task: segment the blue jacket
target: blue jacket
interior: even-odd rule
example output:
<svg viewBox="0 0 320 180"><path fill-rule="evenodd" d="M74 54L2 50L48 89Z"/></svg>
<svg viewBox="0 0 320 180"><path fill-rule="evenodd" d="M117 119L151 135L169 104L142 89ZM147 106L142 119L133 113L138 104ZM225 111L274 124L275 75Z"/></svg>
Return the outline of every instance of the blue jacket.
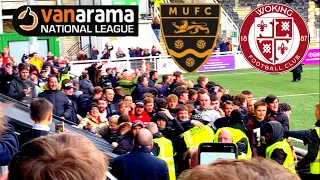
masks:
<svg viewBox="0 0 320 180"><path fill-rule="evenodd" d="M8 165L13 155L18 151L19 145L18 137L14 132L14 130L12 126L8 124L6 127L7 128L5 132L1 135L0 136L0 166L4 166Z"/></svg>
<svg viewBox="0 0 320 180"><path fill-rule="evenodd" d="M229 43L227 42L221 42L220 45L220 52L228 52L228 47Z"/></svg>
<svg viewBox="0 0 320 180"><path fill-rule="evenodd" d="M165 161L154 156L150 154L150 150L146 147L134 147L133 151L128 154L124 155L118 157L113 160L111 173L119 180L136 180L140 179L140 180L144 179L153 180L169 180L168 170L167 165Z"/></svg>
<svg viewBox="0 0 320 180"><path fill-rule="evenodd" d="M71 120L72 112L72 104L69 100L66 94L60 91L56 90L45 90L45 91L39 94L38 97L40 98L44 98L48 100L52 103L54 108L53 110L53 114L58 116L61 117L63 116L65 119L70 120Z"/></svg>

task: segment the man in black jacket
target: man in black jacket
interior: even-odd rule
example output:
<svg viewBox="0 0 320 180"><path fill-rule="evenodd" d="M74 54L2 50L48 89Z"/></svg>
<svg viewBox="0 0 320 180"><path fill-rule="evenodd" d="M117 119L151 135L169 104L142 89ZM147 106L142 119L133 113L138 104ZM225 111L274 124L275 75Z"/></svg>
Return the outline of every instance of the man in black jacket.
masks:
<svg viewBox="0 0 320 180"><path fill-rule="evenodd" d="M11 80L12 81L15 77L16 73L14 73L13 66L12 66L9 64L6 65L1 67L0 70L0 93L7 95L8 91L8 87Z"/></svg>
<svg viewBox="0 0 320 180"><path fill-rule="evenodd" d="M150 149L152 149L153 145L152 141L153 137L150 131L146 129L141 129L137 134L134 139L134 147L132 151L128 154L120 156L114 159L112 165L112 169L111 173L119 180L134 179L149 179L168 180L169 178L168 169L167 165L165 161L156 157L150 153Z"/></svg>
<svg viewBox="0 0 320 180"><path fill-rule="evenodd" d="M310 131L308 139L308 149L307 153L304 157L303 159L302 159L298 162L296 162L296 169L299 170L305 168L312 163L316 162L317 161L317 157L320 151L320 108L320 104L319 102L316 106L315 114L317 121L315 124L315 128ZM320 167L315 165L315 167L313 167L315 171L319 170L317 171L319 172L312 172L312 174L300 174L301 178L304 179L319 179L320 175Z"/></svg>
<svg viewBox="0 0 320 180"><path fill-rule="evenodd" d="M58 116L64 119L70 120L72 113L72 106L68 99L67 95L64 93L58 90L58 82L56 77L54 76L50 76L52 77L49 77L47 85L46 90L38 95L39 98L44 98L48 100L52 103L54 108L53 110L53 114Z"/></svg>
<svg viewBox="0 0 320 180"><path fill-rule="evenodd" d="M271 94L265 98L265 102L267 103L267 117L269 121L274 120L278 121L279 122L283 125L284 129L284 133L286 134L289 130L289 119L288 117L279 106L279 100L275 95Z"/></svg>
<svg viewBox="0 0 320 180"><path fill-rule="evenodd" d="M299 82L301 79L301 74L303 71L301 62L297 67L292 70L291 71L293 76L293 80L290 82Z"/></svg>
<svg viewBox="0 0 320 180"><path fill-rule="evenodd" d="M71 122L75 123L75 125L77 125L79 124L79 120L83 119L82 118L79 114L78 102L78 98L77 96L73 94L73 87L74 89L73 81L70 79L66 79L62 81L62 86L61 90L67 95L70 103L71 103L72 109L72 113L70 119Z"/></svg>
<svg viewBox="0 0 320 180"><path fill-rule="evenodd" d="M19 65L19 77L17 77L11 81L8 90L8 96L12 98L22 102L26 104L30 104L33 98L37 97L36 95L35 86L33 82L29 79L29 67L27 64L21 63Z"/></svg>
<svg viewBox="0 0 320 180"><path fill-rule="evenodd" d="M113 150L113 154L114 153L119 155L126 154L132 151L133 147L133 141L136 135L139 131L139 130L143 128L143 123L139 120L137 120L133 122L132 126L130 131L125 134L121 137L120 137L118 141L119 143L117 147Z"/></svg>

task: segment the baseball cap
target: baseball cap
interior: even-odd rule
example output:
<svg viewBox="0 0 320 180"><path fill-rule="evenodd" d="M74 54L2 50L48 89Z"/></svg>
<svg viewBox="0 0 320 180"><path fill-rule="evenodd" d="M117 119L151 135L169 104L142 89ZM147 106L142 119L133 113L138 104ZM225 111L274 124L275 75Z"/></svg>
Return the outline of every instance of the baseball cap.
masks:
<svg viewBox="0 0 320 180"><path fill-rule="evenodd" d="M71 82L69 83L64 83L66 84L62 83L62 89L69 90L72 88L74 88L73 83Z"/></svg>
<svg viewBox="0 0 320 180"><path fill-rule="evenodd" d="M143 127L144 127L143 122L139 120L135 120L134 122L133 120L132 127L134 127L140 125Z"/></svg>
<svg viewBox="0 0 320 180"><path fill-rule="evenodd" d="M98 109L98 105L95 103L91 103L89 107L89 110L93 109L91 108L97 107Z"/></svg>
<svg viewBox="0 0 320 180"><path fill-rule="evenodd" d="M144 107L144 106L143 102L139 101L138 101L134 104L136 104L136 107Z"/></svg>

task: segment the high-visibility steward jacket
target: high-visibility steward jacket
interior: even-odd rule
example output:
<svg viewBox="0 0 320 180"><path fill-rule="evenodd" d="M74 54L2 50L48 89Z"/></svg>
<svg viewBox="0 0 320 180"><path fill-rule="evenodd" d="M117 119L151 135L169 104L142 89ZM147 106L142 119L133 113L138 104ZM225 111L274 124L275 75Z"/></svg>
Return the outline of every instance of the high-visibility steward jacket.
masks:
<svg viewBox="0 0 320 180"><path fill-rule="evenodd" d="M238 156L238 159L250 159L252 156L252 151L249 142L249 140L246 134L241 131L241 130L229 127L222 127L224 128L219 128L216 133L215 136L214 142L218 142L220 132L224 129L229 131L230 132L232 136L232 140L235 144L239 142L241 139L245 138L247 141L247 153L240 153L242 154Z"/></svg>
<svg viewBox="0 0 320 180"><path fill-rule="evenodd" d="M58 81L60 85L62 85L62 81L66 79L70 79L70 75L69 72L66 74L59 73L58 76Z"/></svg>
<svg viewBox="0 0 320 180"><path fill-rule="evenodd" d="M152 140L156 143L157 143L160 149L159 155L157 157L165 161L166 162L168 167L170 180L176 180L175 169L175 167L173 155L173 148L171 140L168 139L164 137L160 137L162 138L156 138Z"/></svg>
<svg viewBox="0 0 320 180"><path fill-rule="evenodd" d="M288 168L291 172L296 173L294 162L294 158L292 150L289 144L285 138L283 141L279 141L267 147L266 152L266 159L271 159L271 156L274 150L277 149L282 149L287 155L285 160L283 164L284 167Z"/></svg>
<svg viewBox="0 0 320 180"><path fill-rule="evenodd" d="M317 156L314 162L310 163L310 173L313 174L320 174L320 147L319 147ZM320 127L316 127L315 129L320 140Z"/></svg>
<svg viewBox="0 0 320 180"><path fill-rule="evenodd" d="M183 133L184 140L186 144L186 146L189 150L192 147L196 147L200 145L202 143L209 142L213 142L214 138L214 132L210 126L207 125L202 128L201 129L197 127L196 126Z"/></svg>
<svg viewBox="0 0 320 180"><path fill-rule="evenodd" d="M39 87L41 91L44 91L45 90L44 85L45 87L46 83L42 82L40 84L39 82Z"/></svg>

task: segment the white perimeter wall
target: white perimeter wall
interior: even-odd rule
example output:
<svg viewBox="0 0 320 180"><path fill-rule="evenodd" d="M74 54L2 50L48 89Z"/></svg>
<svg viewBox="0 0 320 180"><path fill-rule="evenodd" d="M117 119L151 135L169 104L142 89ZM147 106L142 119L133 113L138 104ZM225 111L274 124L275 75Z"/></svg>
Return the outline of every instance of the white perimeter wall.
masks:
<svg viewBox="0 0 320 180"><path fill-rule="evenodd" d="M157 63L156 70L157 68L159 74L161 75L166 74L171 74L175 71L182 71L175 63L170 57L161 57L161 56L157 59ZM238 69L245 69L252 68L252 67L245 59L242 54L238 53L232 53L235 57L235 70ZM89 60L84 62L86 62L86 64L72 64L71 67L71 73L75 74L76 75L81 75L81 72L87 67L91 65L94 61ZM110 63L110 67L116 67L119 69L130 68L130 61L122 60L124 61L117 61L116 59L112 59L108 62ZM213 56L217 56L219 55L215 55ZM97 62L96 59L95 62ZM141 61L139 60L138 60L136 61Z"/></svg>

